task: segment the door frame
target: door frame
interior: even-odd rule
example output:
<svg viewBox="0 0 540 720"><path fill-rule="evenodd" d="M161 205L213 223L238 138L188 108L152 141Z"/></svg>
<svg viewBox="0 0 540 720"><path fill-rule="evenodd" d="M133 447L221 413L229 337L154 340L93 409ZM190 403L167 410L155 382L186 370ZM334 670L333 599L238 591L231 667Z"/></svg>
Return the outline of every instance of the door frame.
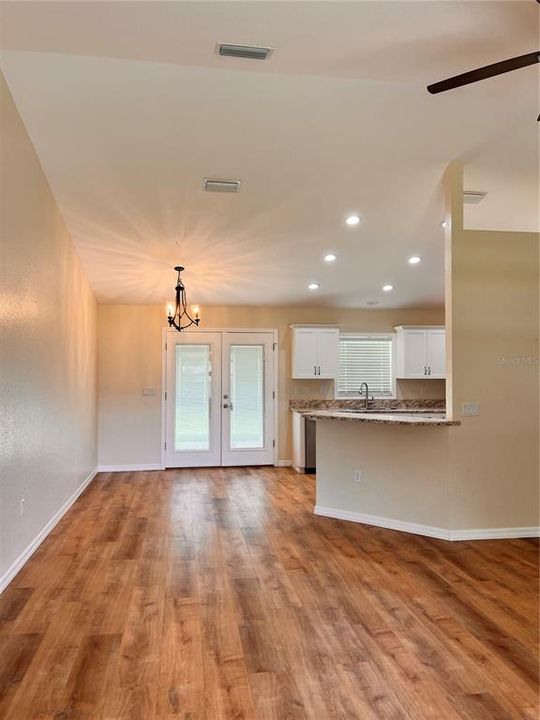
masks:
<svg viewBox="0 0 540 720"><path fill-rule="evenodd" d="M276 468L279 464L278 456L279 452L279 424L278 420L279 398L279 359L278 330L274 328L196 328L192 330L189 331L197 334L212 333L268 333L273 335L273 350L274 354L273 373L273 425L274 435L273 464ZM166 453L165 449L167 421L167 400L166 396L167 384L167 337L175 337L178 331L170 328L163 328L161 346L162 360L161 397L161 470L166 469Z"/></svg>

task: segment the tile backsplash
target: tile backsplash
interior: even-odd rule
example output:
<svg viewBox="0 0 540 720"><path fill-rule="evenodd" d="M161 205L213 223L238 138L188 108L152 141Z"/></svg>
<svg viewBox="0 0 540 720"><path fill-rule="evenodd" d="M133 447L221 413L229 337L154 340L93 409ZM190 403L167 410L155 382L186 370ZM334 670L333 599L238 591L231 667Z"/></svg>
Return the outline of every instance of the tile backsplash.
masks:
<svg viewBox="0 0 540 720"><path fill-rule="evenodd" d="M424 380L397 380L397 397L400 399L444 399L446 395L446 385L445 380Z"/></svg>
<svg viewBox="0 0 540 720"><path fill-rule="evenodd" d="M397 380L397 399L445 399L445 380L421 380ZM297 380L289 379L288 397L292 399L311 399L330 400L334 399L334 382L331 380Z"/></svg>

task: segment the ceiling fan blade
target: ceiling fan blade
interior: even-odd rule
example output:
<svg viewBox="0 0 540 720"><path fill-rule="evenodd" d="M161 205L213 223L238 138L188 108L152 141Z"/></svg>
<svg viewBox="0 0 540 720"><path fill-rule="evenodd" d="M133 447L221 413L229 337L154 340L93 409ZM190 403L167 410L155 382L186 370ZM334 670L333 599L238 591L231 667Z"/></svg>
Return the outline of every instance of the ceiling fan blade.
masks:
<svg viewBox="0 0 540 720"><path fill-rule="evenodd" d="M495 63L460 74L447 79L427 86L427 90L432 94L436 94L472 83L521 68L538 63L540 50Z"/></svg>

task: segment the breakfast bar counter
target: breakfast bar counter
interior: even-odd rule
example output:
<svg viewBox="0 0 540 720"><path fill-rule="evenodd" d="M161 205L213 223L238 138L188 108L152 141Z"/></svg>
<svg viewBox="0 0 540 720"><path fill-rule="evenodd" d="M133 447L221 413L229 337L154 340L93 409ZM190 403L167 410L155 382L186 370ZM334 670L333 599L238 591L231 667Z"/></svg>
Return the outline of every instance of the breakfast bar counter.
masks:
<svg viewBox="0 0 540 720"><path fill-rule="evenodd" d="M296 401L290 410L304 418L316 420L316 515L363 523L441 538L449 538L449 468L448 457L450 436L461 431L460 422L447 418L444 401L416 401L376 400L367 408L359 400L330 401Z"/></svg>
<svg viewBox="0 0 540 720"><path fill-rule="evenodd" d="M333 409L330 410L316 410L303 412L305 418L317 420L331 420L377 424L424 426L444 426L459 425L460 421L449 420L444 413L431 410L422 410L382 411L372 411Z"/></svg>

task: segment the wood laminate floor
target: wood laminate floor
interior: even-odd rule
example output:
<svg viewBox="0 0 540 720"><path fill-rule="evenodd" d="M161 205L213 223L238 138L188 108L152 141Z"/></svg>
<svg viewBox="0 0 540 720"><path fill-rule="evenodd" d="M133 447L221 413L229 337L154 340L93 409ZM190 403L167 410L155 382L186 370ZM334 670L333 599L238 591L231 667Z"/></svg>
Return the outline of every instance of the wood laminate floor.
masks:
<svg viewBox="0 0 540 720"><path fill-rule="evenodd" d="M333 720L339 718L370 720L537 720L537 542L521 540L450 543L313 516L314 480L285 469L243 468L100 474L0 598L0 718L12 720L219 720L223 718Z"/></svg>

